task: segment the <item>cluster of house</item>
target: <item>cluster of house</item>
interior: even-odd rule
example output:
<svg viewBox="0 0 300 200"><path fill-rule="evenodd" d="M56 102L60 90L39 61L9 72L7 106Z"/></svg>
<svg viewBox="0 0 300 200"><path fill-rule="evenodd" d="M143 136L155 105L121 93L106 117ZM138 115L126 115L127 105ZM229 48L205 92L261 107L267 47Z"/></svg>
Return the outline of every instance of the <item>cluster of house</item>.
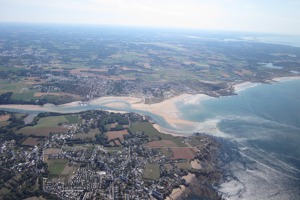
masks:
<svg viewBox="0 0 300 200"><path fill-rule="evenodd" d="M66 149L57 154L50 154L48 159L68 159L67 167L71 169L67 174L61 174L57 177L53 178L44 179L44 190L57 195L64 199L83 199L81 198L94 199L98 198L107 199L163 199L170 194L172 190L182 184L186 184L182 176L186 175L186 172L175 165L177 161L164 156L160 151L153 149L149 149L143 146L145 142L144 138L139 134L133 134L125 139L127 146L121 150L117 151L108 150L104 149L100 146L95 145L92 149L75 147ZM146 169L149 164L156 167L154 169ZM151 175L145 175L146 171ZM151 170L158 170L152 173Z"/></svg>

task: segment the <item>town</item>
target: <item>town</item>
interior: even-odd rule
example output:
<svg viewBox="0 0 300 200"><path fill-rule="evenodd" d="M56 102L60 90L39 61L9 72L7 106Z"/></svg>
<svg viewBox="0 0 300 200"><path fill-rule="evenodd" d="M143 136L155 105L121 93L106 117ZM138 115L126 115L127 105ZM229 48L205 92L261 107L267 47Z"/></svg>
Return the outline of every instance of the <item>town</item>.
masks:
<svg viewBox="0 0 300 200"><path fill-rule="evenodd" d="M217 143L208 136L200 134L187 137L178 137L161 133L154 129L151 123L142 116L133 113L123 114L111 113L103 111L88 111L80 113L65 115L53 113L41 113L32 122L25 125L19 119L24 119L26 115L6 112L1 112L2 123L8 122L1 127L12 135L1 134L0 146L1 160L1 169L8 173L1 174L1 189L2 199L13 199L30 196L46 196L50 198L72 199L165 199L172 194L173 189L184 187L189 187L189 180L184 177L200 174L217 174L215 167L216 162L213 158L218 148ZM14 134L9 127L10 121L18 121L20 125ZM24 185L15 189L15 184ZM218 195L212 191L210 195Z"/></svg>

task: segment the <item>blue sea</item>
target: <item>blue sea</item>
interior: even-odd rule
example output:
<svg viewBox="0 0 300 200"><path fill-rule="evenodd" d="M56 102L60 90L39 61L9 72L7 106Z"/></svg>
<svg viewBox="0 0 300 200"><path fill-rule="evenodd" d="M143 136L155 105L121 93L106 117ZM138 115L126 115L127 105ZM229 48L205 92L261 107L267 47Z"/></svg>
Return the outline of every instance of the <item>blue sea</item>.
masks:
<svg viewBox="0 0 300 200"><path fill-rule="evenodd" d="M219 190L226 199L300 199L300 79L290 81L259 85L240 92L235 96L216 98L201 101L197 104L190 104L179 103L178 106L182 114L185 119L203 124L211 124L213 121L220 132L212 131L212 135L223 137L228 151L222 155L226 164L223 168L227 171ZM202 131L200 125L198 131Z"/></svg>

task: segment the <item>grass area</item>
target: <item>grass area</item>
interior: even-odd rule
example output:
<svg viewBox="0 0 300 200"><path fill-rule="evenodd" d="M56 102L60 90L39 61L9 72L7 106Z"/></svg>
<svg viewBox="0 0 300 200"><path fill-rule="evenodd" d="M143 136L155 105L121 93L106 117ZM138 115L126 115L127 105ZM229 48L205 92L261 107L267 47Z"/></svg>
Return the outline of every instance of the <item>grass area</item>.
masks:
<svg viewBox="0 0 300 200"><path fill-rule="evenodd" d="M61 122L67 122L68 120L63 116L48 116L50 117L46 117L40 118L35 126L27 126L17 131L17 133L22 133L26 135L44 136L48 137L50 133L64 132L68 130L68 129L57 125Z"/></svg>
<svg viewBox="0 0 300 200"><path fill-rule="evenodd" d="M96 129L92 129L87 133L82 133L74 134L74 139L82 139L82 140L86 139L90 139L95 140L95 138L96 140L95 135L100 133L99 129L97 127Z"/></svg>
<svg viewBox="0 0 300 200"><path fill-rule="evenodd" d="M39 141L38 143L38 138L35 138L29 137L21 144L24 145L30 146L34 146L38 145Z"/></svg>
<svg viewBox="0 0 300 200"><path fill-rule="evenodd" d="M57 177L61 174L65 167L68 162L68 160L64 159L56 159L54 160L48 160L48 164L49 176L52 177Z"/></svg>
<svg viewBox="0 0 300 200"><path fill-rule="evenodd" d="M164 155L164 156L168 157L172 157L173 155L172 151L166 148L161 148L160 150Z"/></svg>
<svg viewBox="0 0 300 200"><path fill-rule="evenodd" d="M26 114L15 114L15 117L18 119L22 119L26 117L28 115Z"/></svg>
<svg viewBox="0 0 300 200"><path fill-rule="evenodd" d="M160 178L160 170L158 165L154 164L147 163L145 166L143 176L145 179L156 180L156 179Z"/></svg>
<svg viewBox="0 0 300 200"><path fill-rule="evenodd" d="M61 176L65 177L67 179L64 181L71 181L72 176L74 173L75 171L76 173L77 167L75 166L70 166L66 165L61 174Z"/></svg>
<svg viewBox="0 0 300 200"><path fill-rule="evenodd" d="M0 121L0 127L3 127L9 125L11 123L8 121Z"/></svg>
<svg viewBox="0 0 300 200"><path fill-rule="evenodd" d="M13 67L8 67L0 66L0 72L3 71L10 71L15 72L21 70L21 68Z"/></svg>
<svg viewBox="0 0 300 200"><path fill-rule="evenodd" d="M65 150L71 150L75 148L75 149L78 148L83 148L88 150L92 150L96 147L92 144L87 143L85 144L74 144L74 146L65 148Z"/></svg>
<svg viewBox="0 0 300 200"><path fill-rule="evenodd" d="M78 123L79 123L80 120L79 119L78 115L65 115L65 117L69 122L70 123L75 123L73 124Z"/></svg>
<svg viewBox="0 0 300 200"><path fill-rule="evenodd" d="M23 200L47 200L41 196L38 197L36 196L32 197L30 197Z"/></svg>
<svg viewBox="0 0 300 200"><path fill-rule="evenodd" d="M49 137L49 134L52 133L60 133L68 131L68 129L67 128L59 127L49 127L37 128L30 126L23 128L18 130L17 133L22 133L29 136L32 135L32 136L45 137Z"/></svg>
<svg viewBox="0 0 300 200"><path fill-rule="evenodd" d="M121 146L117 146L119 147L108 147L104 148L109 152L112 152L119 151L123 150L123 147Z"/></svg>
<svg viewBox="0 0 300 200"><path fill-rule="evenodd" d="M27 101L36 100L40 98L34 96L34 92L30 92L18 93L14 92L11 98L15 100L20 100Z"/></svg>
<svg viewBox="0 0 300 200"><path fill-rule="evenodd" d="M23 81L13 82L4 80L0 80L0 90L4 92L11 92L18 93L23 89L21 88L27 87L25 83L27 82Z"/></svg>
<svg viewBox="0 0 300 200"><path fill-rule="evenodd" d="M0 189L0 200L2 195L3 197L3 195L8 193L11 191L7 188L3 187Z"/></svg>
<svg viewBox="0 0 300 200"><path fill-rule="evenodd" d="M54 92L52 96L51 94L49 95L45 95L43 99L47 101L48 102L50 102L56 104L62 104L74 101L81 100L80 96L72 95L68 95L61 93L61 95L56 95Z"/></svg>
<svg viewBox="0 0 300 200"><path fill-rule="evenodd" d="M188 169L186 170L191 169L191 165L190 165L189 161L185 161L187 162L177 163L176 164L177 166L182 169Z"/></svg>
<svg viewBox="0 0 300 200"><path fill-rule="evenodd" d="M151 123L147 122L136 122L131 124L130 129L133 132L144 132L152 141L155 140L170 140L174 142L177 146L182 147L186 147L186 146L183 142L182 144L181 138L172 136L172 135L162 133L155 129Z"/></svg>
<svg viewBox="0 0 300 200"><path fill-rule="evenodd" d="M68 120L64 117L66 116L50 116L48 117L44 117L39 119L37 123L34 127L35 128L54 127L58 127L58 123L63 122L67 122Z"/></svg>

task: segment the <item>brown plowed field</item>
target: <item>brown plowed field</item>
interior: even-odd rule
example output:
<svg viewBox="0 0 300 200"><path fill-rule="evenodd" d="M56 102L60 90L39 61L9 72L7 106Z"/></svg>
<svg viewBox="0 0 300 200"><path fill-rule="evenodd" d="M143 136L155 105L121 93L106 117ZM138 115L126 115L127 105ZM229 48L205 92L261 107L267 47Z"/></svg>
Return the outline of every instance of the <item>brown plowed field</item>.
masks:
<svg viewBox="0 0 300 200"><path fill-rule="evenodd" d="M128 134L128 132L125 128L125 130L119 131L110 131L106 133L106 135L108 138L108 140L112 140L118 138L120 138L122 141L124 137L122 136Z"/></svg>
<svg viewBox="0 0 300 200"><path fill-rule="evenodd" d="M155 148L170 147L177 147L177 146L173 141L169 140L156 140L158 141L153 141L146 144L144 145L147 147L151 148Z"/></svg>
<svg viewBox="0 0 300 200"><path fill-rule="evenodd" d="M39 142L38 143L38 138L35 138L29 137L21 144L23 145L32 146L36 146Z"/></svg>
<svg viewBox="0 0 300 200"><path fill-rule="evenodd" d="M194 158L195 155L194 155L193 151L189 148L172 148L173 154L173 159L185 159L189 160Z"/></svg>

